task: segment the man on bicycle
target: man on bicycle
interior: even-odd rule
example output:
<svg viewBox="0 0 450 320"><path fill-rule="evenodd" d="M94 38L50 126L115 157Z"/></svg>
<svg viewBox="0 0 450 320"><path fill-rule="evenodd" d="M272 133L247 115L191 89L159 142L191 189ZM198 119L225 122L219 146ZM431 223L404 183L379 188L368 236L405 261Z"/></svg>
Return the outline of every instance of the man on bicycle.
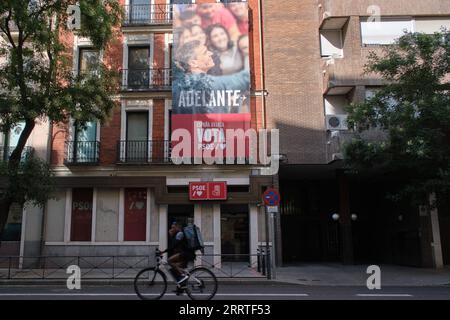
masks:
<svg viewBox="0 0 450 320"><path fill-rule="evenodd" d="M168 252L168 264L172 267L173 273L177 281L178 285L182 286L183 284L188 278L183 269L186 268L189 261L193 261L195 258L195 253L193 250L189 249L182 228L177 222L173 222L169 231L169 244L167 249L161 252L162 253Z"/></svg>

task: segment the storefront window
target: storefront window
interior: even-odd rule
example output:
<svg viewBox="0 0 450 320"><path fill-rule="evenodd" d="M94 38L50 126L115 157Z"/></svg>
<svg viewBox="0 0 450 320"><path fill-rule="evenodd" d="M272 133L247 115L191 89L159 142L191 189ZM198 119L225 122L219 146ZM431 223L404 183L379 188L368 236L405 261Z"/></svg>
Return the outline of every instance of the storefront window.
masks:
<svg viewBox="0 0 450 320"><path fill-rule="evenodd" d="M221 246L223 257L223 261L247 261L249 252L249 218L248 205L221 205L221 222L222 246Z"/></svg>
<svg viewBox="0 0 450 320"><path fill-rule="evenodd" d="M89 188L85 188L81 189L73 189L72 194L72 208L71 231L71 241L91 241L92 227L92 215L93 193L93 189Z"/></svg>

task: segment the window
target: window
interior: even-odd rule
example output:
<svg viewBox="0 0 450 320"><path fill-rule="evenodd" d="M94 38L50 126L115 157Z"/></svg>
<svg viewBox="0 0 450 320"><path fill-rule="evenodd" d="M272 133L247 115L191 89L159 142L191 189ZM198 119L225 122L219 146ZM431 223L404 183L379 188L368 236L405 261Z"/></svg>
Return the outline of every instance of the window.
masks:
<svg viewBox="0 0 450 320"><path fill-rule="evenodd" d="M345 108L349 105L349 101L345 95L329 95L324 98L325 107L325 113L328 115L333 115L346 114Z"/></svg>
<svg viewBox="0 0 450 320"><path fill-rule="evenodd" d="M11 205L8 217L3 231L0 235L0 241L20 241L21 239L22 215L23 211L23 207L15 203ZM1 197L1 192L0 195Z"/></svg>
<svg viewBox="0 0 450 320"><path fill-rule="evenodd" d="M225 3L238 2L247 2L247 0L217 0L217 2L223 3L227 4Z"/></svg>
<svg viewBox="0 0 450 320"><path fill-rule="evenodd" d="M361 36L363 45L386 45L393 44L395 40L402 36L406 32L413 32L413 24L411 18L406 18L402 19L400 18L382 19L380 22L370 21L366 18L362 18L361 21Z"/></svg>
<svg viewBox="0 0 450 320"><path fill-rule="evenodd" d="M93 189L89 188L85 188L81 189L72 189L72 204L71 227L71 241L91 241L92 229L92 219L93 197Z"/></svg>
<svg viewBox="0 0 450 320"><path fill-rule="evenodd" d="M418 32L429 34L434 34L432 33L439 32L444 27L450 30L450 17L418 17L416 18L415 19L415 31Z"/></svg>
<svg viewBox="0 0 450 320"><path fill-rule="evenodd" d="M100 59L100 55L98 50L96 50L89 48L80 48L79 55L79 61L78 70L80 74L82 74L89 73L94 71L98 68Z"/></svg>
<svg viewBox="0 0 450 320"><path fill-rule="evenodd" d="M10 129L7 139L8 140L7 145L12 148L17 146L21 135L25 127L25 122L21 121L23 122L18 122L15 126Z"/></svg>
<svg viewBox="0 0 450 320"><path fill-rule="evenodd" d="M97 121L91 121L82 125L75 122L74 131L73 158L75 162L79 163L83 162L92 163L98 161L98 155L97 130Z"/></svg>
<svg viewBox="0 0 450 320"><path fill-rule="evenodd" d="M128 86L131 88L138 89L149 88L150 72L149 68L150 66L150 47L129 47L128 66Z"/></svg>
<svg viewBox="0 0 450 320"><path fill-rule="evenodd" d="M365 96L366 100L373 98L377 93L380 89L379 87L366 87L365 92Z"/></svg>
<svg viewBox="0 0 450 320"><path fill-rule="evenodd" d="M373 98L378 94L381 89L381 87L366 87L365 94L365 99L368 100ZM390 111L395 111L395 108L397 108L398 102L394 97L388 97L386 101L387 110Z"/></svg>
<svg viewBox="0 0 450 320"><path fill-rule="evenodd" d="M7 134L5 134L3 148L0 149L1 153L1 156L0 161L7 161L11 155L12 151L17 147L21 134L25 127L25 122L21 121L22 122L18 122L14 127L13 126Z"/></svg>
<svg viewBox="0 0 450 320"><path fill-rule="evenodd" d="M444 27L450 30L450 17L417 17L413 18L388 18L382 19L380 22L368 21L366 17L361 19L361 29L362 45L386 45L394 43L394 41L400 37L406 32L419 32L429 34L433 34L434 32L438 32Z"/></svg>
<svg viewBox="0 0 450 320"><path fill-rule="evenodd" d="M131 4L130 9L130 17L132 22L135 23L148 23L150 20L151 9L150 4L151 0L131 0L130 3Z"/></svg>
<svg viewBox="0 0 450 320"><path fill-rule="evenodd" d="M321 53L322 57L330 56L332 57L336 57L343 58L343 51L342 34L341 30L321 30L320 33L321 49Z"/></svg>
<svg viewBox="0 0 450 320"><path fill-rule="evenodd" d="M196 2L193 0L171 0L170 3L173 4L191 4Z"/></svg>
<svg viewBox="0 0 450 320"><path fill-rule="evenodd" d="M127 162L147 162L148 158L149 142L148 136L149 132L148 125L148 112L127 112L126 151L126 158Z"/></svg>
<svg viewBox="0 0 450 320"><path fill-rule="evenodd" d="M134 188L132 189L125 189L125 199L124 203L125 207L124 226L124 241L146 241L147 207L147 190L143 188Z"/></svg>

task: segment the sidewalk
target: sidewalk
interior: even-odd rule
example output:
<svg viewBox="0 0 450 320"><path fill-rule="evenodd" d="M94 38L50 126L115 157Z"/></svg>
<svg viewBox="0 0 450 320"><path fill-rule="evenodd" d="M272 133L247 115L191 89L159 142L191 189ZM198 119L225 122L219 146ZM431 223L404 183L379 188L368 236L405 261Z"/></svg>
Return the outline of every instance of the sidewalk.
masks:
<svg viewBox="0 0 450 320"><path fill-rule="evenodd" d="M241 285L248 284L274 285L281 284L294 284L312 286L366 286L367 279L370 275L366 273L367 265L357 265L347 266L337 263L321 264L303 264L292 266L288 266L276 269L276 279L268 280L254 270L242 266L231 273L226 269L212 269L221 283L237 284ZM435 286L450 285L450 266L440 270L387 265L380 265L381 271L381 286ZM64 270L48 270L47 279L40 279L39 276L43 271L38 269L31 270L14 270L14 277L9 280L0 276L0 285L13 285L56 284L65 283L68 276ZM82 280L93 285L113 285L128 284L132 283L137 270L124 270L114 279L108 277L109 270L92 270L83 273Z"/></svg>
<svg viewBox="0 0 450 320"><path fill-rule="evenodd" d="M346 266L337 263L335 264L308 264L284 267L276 269L276 281L281 282L314 286L366 286L366 281L370 275L366 273L368 265L358 265ZM381 286L429 286L450 285L450 266L440 270L398 266L392 265L380 265L381 273Z"/></svg>

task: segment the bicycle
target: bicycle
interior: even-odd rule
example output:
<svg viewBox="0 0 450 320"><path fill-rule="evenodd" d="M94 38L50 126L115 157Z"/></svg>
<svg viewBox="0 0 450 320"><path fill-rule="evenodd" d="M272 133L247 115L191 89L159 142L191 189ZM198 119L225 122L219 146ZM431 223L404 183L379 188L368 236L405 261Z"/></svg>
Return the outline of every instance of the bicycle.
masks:
<svg viewBox="0 0 450 320"><path fill-rule="evenodd" d="M158 248L155 253L156 261L156 266L142 269L136 276L134 280L134 289L139 298L143 300L157 300L163 297L167 290L167 278L166 274L170 266L168 262L162 259L162 253ZM194 267L185 274L189 277L184 281L185 285L182 286L178 284L176 278L169 272L170 275L176 285L176 294L181 296L184 292L193 300L210 300L215 296L218 286L218 282L214 273L207 268L203 267Z"/></svg>

